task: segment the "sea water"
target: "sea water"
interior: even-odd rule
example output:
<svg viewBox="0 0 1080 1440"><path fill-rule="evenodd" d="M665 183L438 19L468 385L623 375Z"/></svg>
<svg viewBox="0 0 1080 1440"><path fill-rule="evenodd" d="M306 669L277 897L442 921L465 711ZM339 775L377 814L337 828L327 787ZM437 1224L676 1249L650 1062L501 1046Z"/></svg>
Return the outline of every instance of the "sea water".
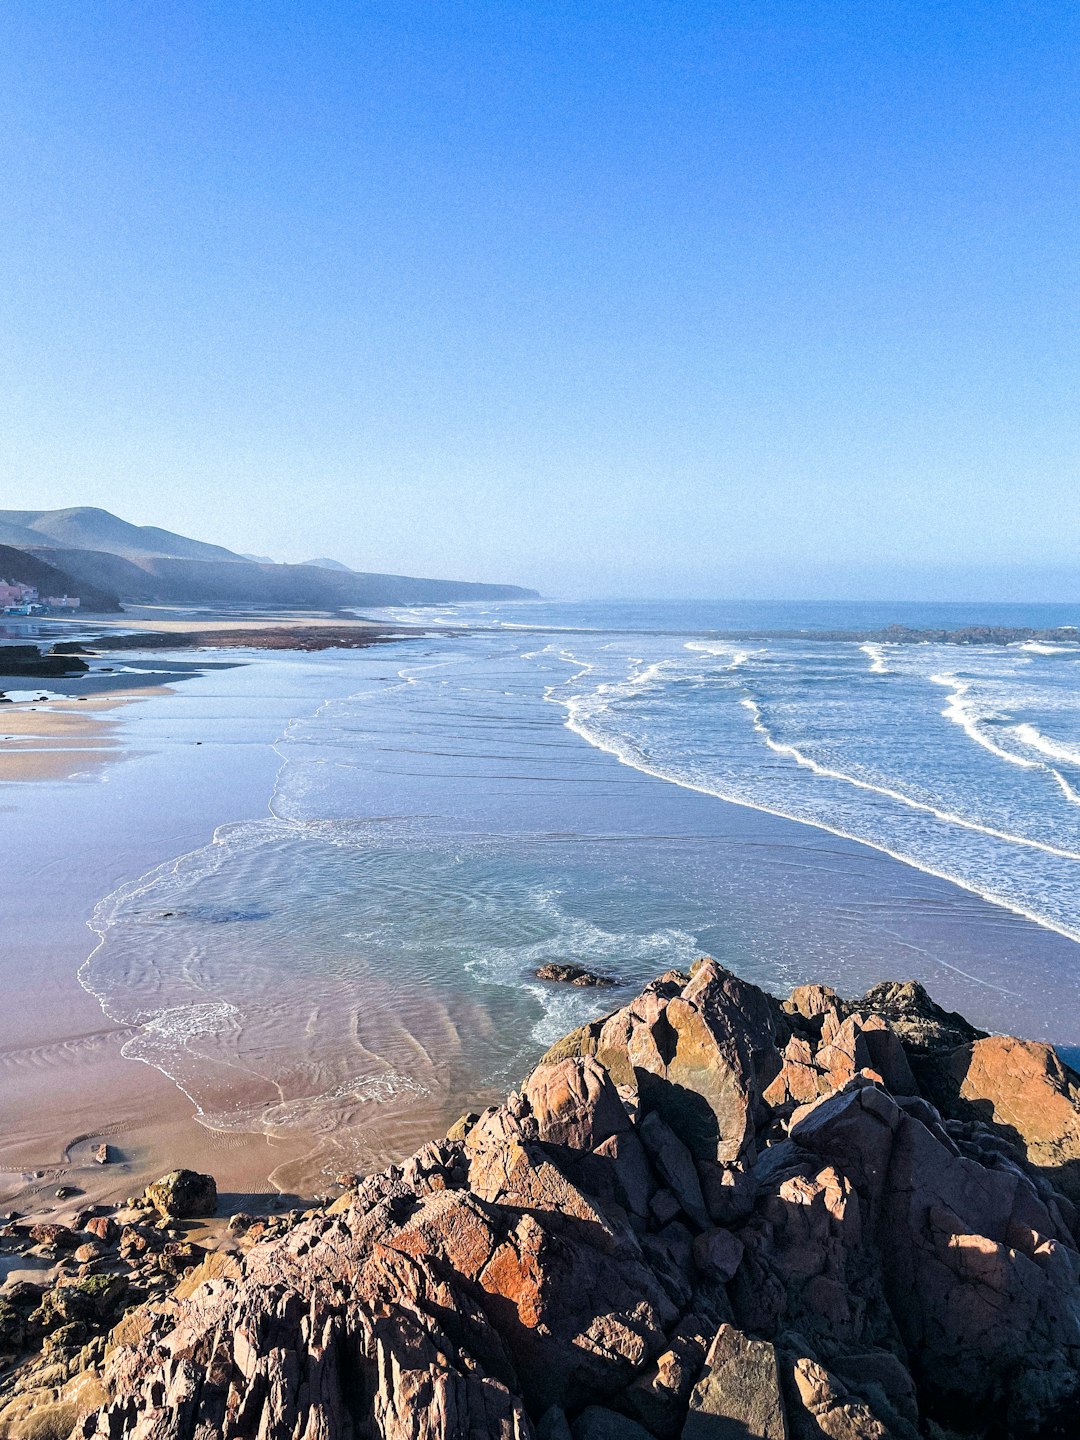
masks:
<svg viewBox="0 0 1080 1440"><path fill-rule="evenodd" d="M859 633L888 624L1069 626L1080 607L737 606L713 604L536 604L388 612L429 626L427 636L334 658L323 697L300 706L276 739L276 775L264 818L221 826L199 847L123 884L99 903L92 923L98 942L81 975L110 1017L135 1029L125 1053L160 1068L188 1093L202 1122L222 1130L306 1131L325 1168L377 1164L427 1138L433 1126L504 1091L552 1040L668 968L685 967L705 952L774 991L816 979L854 996L882 977L915 978L980 1024L1073 1045L1080 1039L1080 644L957 645L867 642ZM547 961L573 961L616 978L611 991L580 991L539 981L535 969Z"/></svg>

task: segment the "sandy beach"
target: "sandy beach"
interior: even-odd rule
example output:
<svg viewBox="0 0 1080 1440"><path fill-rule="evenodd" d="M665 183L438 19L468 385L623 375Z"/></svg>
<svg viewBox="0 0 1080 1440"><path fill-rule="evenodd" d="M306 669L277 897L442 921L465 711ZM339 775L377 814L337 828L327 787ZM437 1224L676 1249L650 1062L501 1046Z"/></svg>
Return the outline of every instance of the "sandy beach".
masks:
<svg viewBox="0 0 1080 1440"><path fill-rule="evenodd" d="M311 1149L307 1138L224 1135L195 1122L191 1101L164 1074L121 1053L133 1030L109 1021L77 975L95 941L86 924L95 902L112 887L206 839L216 824L263 813L278 762L271 745L294 712L323 697L323 681L307 701L302 681L290 691L266 665L154 656L140 675L126 651L107 672L40 681L0 676L0 688L25 696L64 695L0 705L0 811L14 854L7 866L0 968L6 1000L0 1023L0 1204L59 1214L90 1199L115 1201L163 1170L180 1163L216 1173L223 1191L271 1194L270 1173ZM110 1142L110 1164L96 1165L90 1151L101 1139ZM70 1204L57 1202L54 1192L61 1182L77 1191Z"/></svg>
<svg viewBox="0 0 1080 1440"><path fill-rule="evenodd" d="M243 1197L324 1193L338 1172L379 1168L446 1130L462 1111L496 1098L551 1040L580 1019L581 992L536 984L532 973L542 959L583 959L638 984L670 955L687 965L704 950L777 987L823 978L850 995L887 976L919 977L942 1002L1024 1034L1055 1022L1041 998L1066 975L1073 944L941 879L835 834L663 782L580 740L536 686L516 691L522 672L498 636L430 637L416 645L370 646L386 628L357 621L363 648L324 648L328 619L312 616L303 625L315 648L240 647L233 654L116 647L90 675L42 684L88 695L0 706L0 799L9 846L0 972L6 1000L0 1021L0 1204L61 1215L88 1200L117 1201L178 1164L214 1174L235 1209ZM250 633L251 618L192 622L172 615L145 620L153 637ZM260 620L259 636L295 635L292 618ZM1012 964L1025 965L1025 994L1007 986ZM90 1151L107 1140L111 1163L97 1166ZM284 756L291 756L293 784L280 785Z"/></svg>
<svg viewBox="0 0 1080 1440"><path fill-rule="evenodd" d="M0 707L0 782L23 782L63 779L104 763L119 750L115 712L128 704L169 693L168 686L153 685L141 689L119 688L103 694L51 701L25 701Z"/></svg>

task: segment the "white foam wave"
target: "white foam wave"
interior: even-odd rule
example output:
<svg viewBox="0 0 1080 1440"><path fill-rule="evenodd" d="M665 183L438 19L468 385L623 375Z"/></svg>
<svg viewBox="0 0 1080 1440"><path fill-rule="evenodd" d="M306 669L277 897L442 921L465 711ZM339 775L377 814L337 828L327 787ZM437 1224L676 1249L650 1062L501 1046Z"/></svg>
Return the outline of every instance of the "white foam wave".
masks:
<svg viewBox="0 0 1080 1440"><path fill-rule="evenodd" d="M688 651L722 657L728 657L730 662L725 668L729 671L737 670L749 660L753 652L747 651L722 642L704 641L689 641L682 647Z"/></svg>
<svg viewBox="0 0 1080 1440"><path fill-rule="evenodd" d="M916 798L892 787L882 785L821 764L788 743L776 741L765 725L759 706L751 697L746 696L739 702L752 713L755 726L771 750L795 760L798 765L822 776L872 792L928 814L943 822L1068 860L1080 860L1080 852L993 827ZM544 699L560 704L567 712L566 726L587 741L633 767L674 783L682 784L683 780L669 771L656 768L643 750L625 737L616 740L591 727L609 707L617 692L624 692L632 680L621 685L600 685L594 692L569 695L558 693L561 687L549 686ZM1002 750L1001 755L1026 769L1046 769L1041 763L1013 756ZM955 677L933 676L934 682L966 689L966 684ZM741 799L697 784L687 787L723 798ZM580 661L582 668L573 679L579 680L596 667ZM768 806L746 802L769 813L785 814ZM998 749L979 735L979 742L994 751Z"/></svg>
<svg viewBox="0 0 1080 1440"><path fill-rule="evenodd" d="M1015 734L1022 743L1051 759L1061 763L1080 767L1080 749L1045 735L1033 725L1025 722L1012 727Z"/></svg>
<svg viewBox="0 0 1080 1440"><path fill-rule="evenodd" d="M885 660L883 646L872 642L860 644L860 650L870 658L871 662L869 669L871 673L880 674L888 674L893 673L889 668Z"/></svg>
<svg viewBox="0 0 1080 1440"><path fill-rule="evenodd" d="M1057 769L1053 767L1049 767L1050 773L1058 784L1067 799L1073 804L1080 805L1080 794Z"/></svg>
<svg viewBox="0 0 1080 1440"><path fill-rule="evenodd" d="M876 840L818 818L812 818L777 805L754 800L712 782L704 783L657 765L625 738L616 739L593 730L559 698L550 694L549 699L568 708L565 726L595 748L611 755L621 763L640 772L696 793L708 795L751 809L812 827L875 850L930 876L944 881L1067 939L1080 942L1080 932L992 890ZM926 811L942 821L979 831L993 838L1032 847L1063 858L1080 860L1080 854L983 826L914 800L903 795L806 761L807 765L830 777L887 795L912 808ZM970 976L993 989L1001 988Z"/></svg>
<svg viewBox="0 0 1080 1440"><path fill-rule="evenodd" d="M1076 654L1076 646L1058 645L1031 640L1021 644L1018 648L1025 651L1046 656L1058 654Z"/></svg>
<svg viewBox="0 0 1080 1440"><path fill-rule="evenodd" d="M941 715L961 727L974 742L993 755L1021 768L1030 769L1042 768L1039 763L1009 751L994 743L980 727L980 723L992 719L1008 719L992 711L980 710L973 699L969 699L971 691L971 684L954 675L943 674L929 676L930 682L952 689Z"/></svg>
<svg viewBox="0 0 1080 1440"><path fill-rule="evenodd" d="M793 745L775 740L764 723L760 709L755 701L748 697L740 701L752 714L755 727L771 750L795 760L797 764L825 778L836 780L896 801L910 808L924 812L945 823L962 827L1011 844L1022 845L1063 859L1080 860L1080 853L990 826L915 798L889 786L878 784L822 764L808 756ZM1036 762L1024 762L1032 766Z"/></svg>

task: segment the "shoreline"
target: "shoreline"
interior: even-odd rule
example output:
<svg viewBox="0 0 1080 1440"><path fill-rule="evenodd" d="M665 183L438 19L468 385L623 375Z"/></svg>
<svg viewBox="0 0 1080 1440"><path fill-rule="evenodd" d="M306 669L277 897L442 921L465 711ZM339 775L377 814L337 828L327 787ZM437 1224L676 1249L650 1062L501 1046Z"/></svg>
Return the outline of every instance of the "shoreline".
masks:
<svg viewBox="0 0 1080 1440"><path fill-rule="evenodd" d="M435 1133L400 1166L335 1180L336 1195L242 1207L207 1174L177 1169L112 1205L69 1195L42 1220L23 1214L0 1224L1 1425L57 1421L39 1433L119 1434L184 1418L185 1432L220 1429L221 1415L253 1415L289 1434L375 1432L383 1415L410 1415L410 1434L449 1413L457 1431L597 1439L619 1433L664 1440L726 1418L738 1431L809 1433L823 1414L837 1418L836 1434L960 1434L983 1440L999 1434L1059 1435L1080 1391L1075 1303L1080 1232L1080 1076L1057 1064L1046 1045L985 1033L910 982L885 981L856 999L809 981L781 999L709 959L663 972L627 1003L564 1034L503 1098Z"/></svg>
<svg viewBox="0 0 1080 1440"><path fill-rule="evenodd" d="M91 1179L101 1195L115 1195L118 1187L129 1191L134 1180L141 1180L163 1166L166 1158L221 1174L226 1184L237 1193L256 1193L245 1180L250 1181L258 1170L260 1183L268 1184L270 1175L302 1171L305 1158L311 1154L310 1138L300 1131L291 1138L280 1133L270 1136L252 1130L241 1138L234 1133L212 1129L194 1118L195 1105L167 1075L157 1072L151 1077L131 1069L135 1062L118 1054L124 1039L133 1033L129 1027L99 1025L100 1034L110 1037L97 1041L106 1054L103 1066L92 1073L98 1076L114 1070L119 1089L103 1094L102 1101L111 1105L108 1094L129 1096L128 1107L117 1106L102 1134L122 1123L131 1141L132 1160L124 1171L118 1167L110 1174L87 1170L84 1178ZM779 816L762 808L760 813L779 823L780 830L767 832L797 850L813 843L795 838L794 833L784 838L783 827L798 827L798 834L812 832L830 835L837 833L796 817ZM50 1141L36 1150L37 1164L19 1168L51 1170L57 1167L39 1158L51 1148L52 1155L61 1156L70 1136L54 1136L55 1144ZM234 662L213 672L209 666L194 662L189 678L205 678L245 666ZM153 692L149 687L142 694L147 700L161 700L163 705L173 707L182 688ZM128 754L137 751L139 723L123 727L134 748L126 752L122 744L116 743L109 754ZM713 805L719 798L720 804L742 812L756 810L741 801L703 792ZM414 1135L414 1126L435 1123L413 1114L407 1134ZM890 861L908 870L920 870L909 860L889 856ZM733 827L740 835L759 836L758 826ZM858 849L875 849L866 842L849 836L846 842ZM655 781L666 788L678 785L668 777L659 775ZM66 1073L68 1085L78 1078L78 1067L69 1067ZM100 1013L97 996L83 991L87 1001ZM949 877L935 877L951 889L960 887ZM24 1158L31 1156L30 1141L25 1141L21 1152ZM311 627L316 629L326 622L313 617ZM178 852L174 850L162 857L171 863ZM437 1104L426 1108L429 1117L437 1112ZM364 623L361 630L368 635L374 627ZM281 630L271 622L267 622L266 630ZM88 704L81 704L78 711L88 710ZM137 1097L130 1095L134 1090L143 1092ZM14 1189L10 1196L18 1204ZM50 1180L42 1183L46 1192ZM110 684L119 677L109 677ZM989 983L974 977L980 984Z"/></svg>
<svg viewBox="0 0 1080 1440"><path fill-rule="evenodd" d="M121 753L109 712L132 702L171 693L175 685L214 668L245 663L240 659L222 661L212 658L216 652L233 650L314 652L332 649L355 650L424 636L421 627L397 627L364 620L329 622L319 615L283 618L253 616L239 625L235 619L207 618L196 626L179 619L114 618L102 616L69 621L56 617L34 622L27 632L56 627L50 649L37 640L44 659L40 671L28 666L10 674L3 674L4 641L0 641L0 784L68 778ZM58 652L99 662L114 659L124 662L118 667L99 664L66 675L57 673L48 660ZM206 651L208 659L131 662L129 652ZM63 626L77 627L81 638L65 641ZM80 633L88 627L107 633L83 637Z"/></svg>

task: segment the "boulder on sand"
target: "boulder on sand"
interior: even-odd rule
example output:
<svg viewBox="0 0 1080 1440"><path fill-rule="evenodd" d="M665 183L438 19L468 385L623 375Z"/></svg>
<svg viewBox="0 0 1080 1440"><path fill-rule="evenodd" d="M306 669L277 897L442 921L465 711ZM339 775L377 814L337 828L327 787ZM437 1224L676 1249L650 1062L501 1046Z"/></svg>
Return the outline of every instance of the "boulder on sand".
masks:
<svg viewBox="0 0 1080 1440"><path fill-rule="evenodd" d="M210 1216L215 1212L217 1205L217 1189L215 1180L212 1176L187 1169L179 1169L168 1173L147 1187L145 1196L164 1219L183 1219Z"/></svg>

